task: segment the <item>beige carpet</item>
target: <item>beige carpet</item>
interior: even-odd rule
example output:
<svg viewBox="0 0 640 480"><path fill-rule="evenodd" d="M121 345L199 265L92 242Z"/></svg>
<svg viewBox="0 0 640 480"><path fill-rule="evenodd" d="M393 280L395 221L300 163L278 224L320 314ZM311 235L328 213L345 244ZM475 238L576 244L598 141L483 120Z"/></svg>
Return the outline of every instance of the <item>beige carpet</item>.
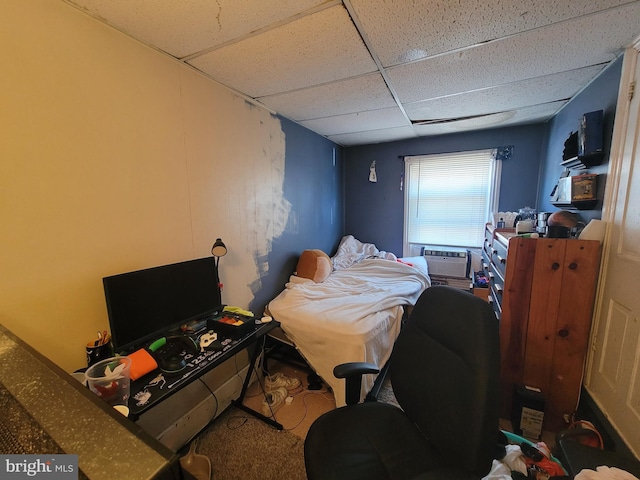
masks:
<svg viewBox="0 0 640 480"><path fill-rule="evenodd" d="M290 428L286 416L279 417L277 412L275 418L283 423L285 430L280 431L241 410L232 407L215 420L198 438L197 453L206 455L210 458L212 466L212 480L268 480L273 479L306 480L304 461L304 437L308 428ZM379 400L389 403L396 403L390 384L386 383L379 395ZM319 396L307 396L315 400L322 401ZM312 423L313 418L305 418L306 423ZM306 407L302 407L309 417L310 412ZM284 405L281 409L283 414L288 407ZM305 391L301 396L310 393Z"/></svg>
<svg viewBox="0 0 640 480"><path fill-rule="evenodd" d="M260 479L269 480L273 479L306 480L303 449L304 439L285 431L279 431L242 411L232 407L222 415L199 437L197 451L208 456L212 464L212 478L216 480L245 480Z"/></svg>

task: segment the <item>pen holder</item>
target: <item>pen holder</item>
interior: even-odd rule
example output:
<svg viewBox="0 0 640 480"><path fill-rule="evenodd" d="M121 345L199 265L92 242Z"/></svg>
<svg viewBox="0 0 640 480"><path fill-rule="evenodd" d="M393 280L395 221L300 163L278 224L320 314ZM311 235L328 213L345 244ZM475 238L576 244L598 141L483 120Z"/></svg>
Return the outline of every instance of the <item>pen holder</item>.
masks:
<svg viewBox="0 0 640 480"><path fill-rule="evenodd" d="M102 360L110 358L114 355L113 346L110 341L101 345L95 346L93 342L88 342L86 346L87 366L89 367Z"/></svg>

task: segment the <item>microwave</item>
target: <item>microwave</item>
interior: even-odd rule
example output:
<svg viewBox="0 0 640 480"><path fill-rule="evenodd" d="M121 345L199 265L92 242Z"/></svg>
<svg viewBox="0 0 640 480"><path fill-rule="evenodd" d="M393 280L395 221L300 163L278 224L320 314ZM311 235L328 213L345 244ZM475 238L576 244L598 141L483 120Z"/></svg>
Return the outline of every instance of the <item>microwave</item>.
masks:
<svg viewBox="0 0 640 480"><path fill-rule="evenodd" d="M572 204L577 202L596 201L596 186L597 174L583 174L581 175L563 177L559 179L552 203L557 204Z"/></svg>

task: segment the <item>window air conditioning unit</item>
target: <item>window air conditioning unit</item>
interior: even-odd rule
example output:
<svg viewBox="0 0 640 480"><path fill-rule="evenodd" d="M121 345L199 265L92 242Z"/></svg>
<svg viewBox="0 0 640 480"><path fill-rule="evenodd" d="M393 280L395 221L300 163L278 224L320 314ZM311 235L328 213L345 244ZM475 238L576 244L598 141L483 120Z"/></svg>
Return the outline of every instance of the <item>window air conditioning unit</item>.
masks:
<svg viewBox="0 0 640 480"><path fill-rule="evenodd" d="M468 278L470 271L470 253L467 249L452 247L433 247L425 246L423 249L423 255L427 262L430 275L459 278Z"/></svg>

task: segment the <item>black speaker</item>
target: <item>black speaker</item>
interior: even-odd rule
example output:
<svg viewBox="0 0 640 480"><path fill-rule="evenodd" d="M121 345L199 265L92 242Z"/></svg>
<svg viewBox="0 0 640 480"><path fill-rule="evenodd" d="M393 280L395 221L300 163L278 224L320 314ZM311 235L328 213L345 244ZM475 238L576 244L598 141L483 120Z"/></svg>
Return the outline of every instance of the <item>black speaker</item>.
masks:
<svg viewBox="0 0 640 480"><path fill-rule="evenodd" d="M580 122L578 133L578 156L579 160L586 164L595 165L595 161L601 160L603 153L603 111L600 110L584 114Z"/></svg>

